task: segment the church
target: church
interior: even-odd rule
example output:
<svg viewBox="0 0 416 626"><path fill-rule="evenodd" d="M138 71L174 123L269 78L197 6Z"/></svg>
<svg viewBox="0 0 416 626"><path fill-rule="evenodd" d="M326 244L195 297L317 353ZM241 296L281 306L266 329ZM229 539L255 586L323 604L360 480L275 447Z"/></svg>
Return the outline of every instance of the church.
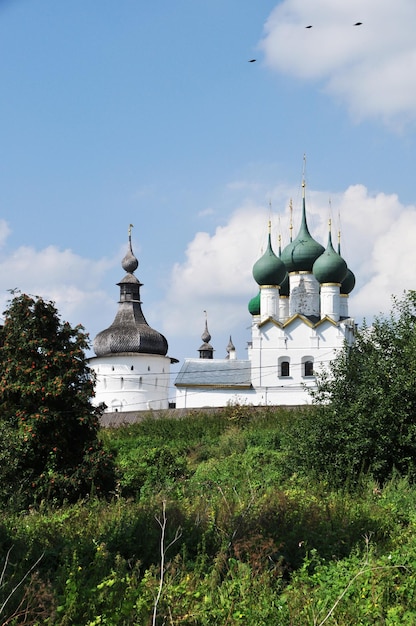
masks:
<svg viewBox="0 0 416 626"><path fill-rule="evenodd" d="M200 358L186 359L175 380L177 408L223 407L230 404L265 405L302 405L311 403L310 390L316 387L316 374L333 360L338 350L346 344L351 345L354 339L355 324L348 311L348 297L355 285L355 278L341 254L339 240L337 252L333 246L330 222L326 248L311 237L307 222L305 195L305 184L303 183L301 224L297 236L282 250L276 255L272 246L270 225L266 252L255 263L252 272L259 291L247 304L252 320L247 359L238 359L231 338L227 348L228 356L224 359L214 359L207 322L202 337L203 344L199 350Z"/></svg>
<svg viewBox="0 0 416 626"><path fill-rule="evenodd" d="M175 379L176 402L169 403L170 365L179 361L168 356L168 342L164 336L149 326L143 314L140 293L141 282L134 275L139 263L132 250L130 226L127 252L121 264L126 274L118 284L120 291L118 310L112 324L96 336L93 343L95 356L88 360L96 378L95 404L105 403L107 412L132 412L167 409L175 406L179 409L222 407L232 404L241 404L257 406L276 405L292 406L310 404L312 400L310 390L316 388L316 375L331 362L342 347L354 343L355 323L349 314L348 298L355 285L354 275L341 255L339 238L337 252L333 246L330 222L326 248L312 237L308 228L305 197L305 186L303 182L301 225L297 235L293 240L291 227L289 244L276 254L272 245L270 223L266 250L253 266L252 273L258 291L247 305L251 319L251 339L248 344L246 358L238 359L231 337L227 349L227 358L215 359L206 318L198 358L186 358Z"/></svg>

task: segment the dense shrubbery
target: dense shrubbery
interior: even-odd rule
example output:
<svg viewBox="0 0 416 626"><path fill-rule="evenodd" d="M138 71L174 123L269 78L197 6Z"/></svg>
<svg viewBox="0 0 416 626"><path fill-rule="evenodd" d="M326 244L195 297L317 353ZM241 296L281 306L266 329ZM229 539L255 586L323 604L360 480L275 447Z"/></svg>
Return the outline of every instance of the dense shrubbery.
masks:
<svg viewBox="0 0 416 626"><path fill-rule="evenodd" d="M334 361L328 374L320 378L318 391L315 397L317 404L313 414L306 413L295 421L285 440L285 447L293 470L297 472L301 468L318 476L327 476L341 484L356 482L361 474L370 474L381 483L389 479L395 471L412 479L416 478L416 313L416 292L410 291L400 300L394 300L393 310L389 317L377 317L370 329L366 327L357 332L355 344L352 348L345 348L339 358Z"/></svg>
<svg viewBox="0 0 416 626"><path fill-rule="evenodd" d="M38 559L42 558L0 612L3 623L91 626L101 624L116 626L151 624L155 613L155 624L216 625L227 624L299 626L322 624L331 610L335 619L328 618L325 623L409 625L416 619L416 513L416 489L404 478L394 478L381 488L369 478L363 479L359 490L332 489L328 483L288 472L286 452L279 442L288 425L298 417L295 411L260 411L239 407L212 416L196 415L180 419L148 419L135 425L102 432L104 445L116 451L121 493L128 484L128 493L108 502L93 498L53 509L47 506L27 513L3 513L0 518L0 548L3 558L11 550L0 588L0 609L11 591ZM164 506L166 511L165 562L161 597L156 604L161 574L161 522ZM137 459L156 459L158 448L162 455L159 463L141 463L136 482L130 479L136 467L127 461L137 449ZM6 619L23 611L27 622Z"/></svg>

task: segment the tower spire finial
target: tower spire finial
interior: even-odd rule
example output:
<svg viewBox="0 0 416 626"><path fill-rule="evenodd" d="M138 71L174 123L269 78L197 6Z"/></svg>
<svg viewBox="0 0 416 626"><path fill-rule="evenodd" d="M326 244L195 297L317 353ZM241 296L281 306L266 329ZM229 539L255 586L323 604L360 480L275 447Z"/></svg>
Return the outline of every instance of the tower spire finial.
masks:
<svg viewBox="0 0 416 626"><path fill-rule="evenodd" d="M290 223L289 227L290 235L290 242L292 242L293 230L293 204L292 199L291 197L289 202L290 218Z"/></svg>
<svg viewBox="0 0 416 626"><path fill-rule="evenodd" d="M303 157L303 161L302 180L302 188L303 198L305 198L305 194L306 180L305 182L306 176L306 154L304 153Z"/></svg>

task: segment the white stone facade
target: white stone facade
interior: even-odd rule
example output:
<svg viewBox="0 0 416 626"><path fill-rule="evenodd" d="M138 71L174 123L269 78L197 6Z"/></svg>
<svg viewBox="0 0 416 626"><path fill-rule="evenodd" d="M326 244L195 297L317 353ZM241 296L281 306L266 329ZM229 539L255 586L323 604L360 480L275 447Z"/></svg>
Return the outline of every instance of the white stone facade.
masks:
<svg viewBox="0 0 416 626"><path fill-rule="evenodd" d="M133 353L122 353L109 357L94 357L89 360L89 365L96 375L95 395L94 404L98 405L102 403L106 404L106 412L120 412L168 409L168 405L171 358L159 355L149 355Z"/></svg>

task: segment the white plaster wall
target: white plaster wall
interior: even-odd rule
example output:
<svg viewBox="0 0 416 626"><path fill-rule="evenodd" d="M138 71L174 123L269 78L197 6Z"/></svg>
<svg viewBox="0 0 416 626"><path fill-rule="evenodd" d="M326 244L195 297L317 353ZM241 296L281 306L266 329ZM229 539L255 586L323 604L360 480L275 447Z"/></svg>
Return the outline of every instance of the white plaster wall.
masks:
<svg viewBox="0 0 416 626"><path fill-rule="evenodd" d="M170 358L159 355L125 353L103 357L92 357L89 361L89 365L96 375L95 396L93 404L97 405L103 402L107 405L106 412L115 412L167 409L169 405Z"/></svg>
<svg viewBox="0 0 416 626"><path fill-rule="evenodd" d="M251 390L242 390L216 389L192 387L184 388L178 387L176 393L176 408L194 408L217 407L224 407L233 404L245 405L243 404L256 405L256 400L255 393Z"/></svg>

